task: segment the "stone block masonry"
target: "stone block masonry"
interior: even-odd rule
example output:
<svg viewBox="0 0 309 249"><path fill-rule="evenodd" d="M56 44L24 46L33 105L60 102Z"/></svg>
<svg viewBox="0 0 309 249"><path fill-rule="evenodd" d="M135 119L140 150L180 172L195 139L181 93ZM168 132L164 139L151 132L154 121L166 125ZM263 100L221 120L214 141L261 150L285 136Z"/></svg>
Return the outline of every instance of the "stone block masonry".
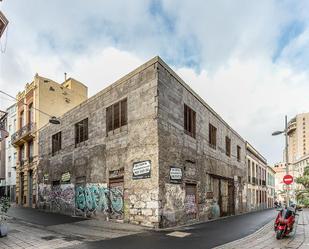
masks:
<svg viewBox="0 0 309 249"><path fill-rule="evenodd" d="M91 217L122 220L136 224L154 227L158 227L159 223L158 208L158 164L157 105L157 63L153 60L110 86L61 117L61 126L48 126L40 133L40 150L41 158L38 171L39 187L39 194L38 207L48 211ZM117 103L126 99L126 113L122 114L120 110L113 109L114 117L116 112L127 117L127 122L112 130L107 131L107 108ZM88 118L88 138L77 145L75 139L76 135L75 124ZM61 149L52 155L51 136L61 131ZM111 122L117 122L118 118L125 119L121 116L114 118ZM138 176L134 178L133 165Z"/></svg>
<svg viewBox="0 0 309 249"><path fill-rule="evenodd" d="M182 224L196 220L206 220L226 215L230 215L242 212L245 205L244 191L245 175L245 141L174 73L159 57L155 57L61 117L61 126L46 126L40 133L40 159L38 171L39 191L37 207L50 211L106 219L112 219L152 227L164 227ZM51 137L61 131L61 149L53 154ZM209 122L217 129L216 146L210 146L209 135ZM184 122L185 118L184 113L185 105L192 109L190 127L185 127ZM230 156L226 151L226 137L230 138ZM78 128L81 121L87 119L87 129ZM76 143L81 130L85 141ZM194 131L189 133L185 130L193 127Z"/></svg>

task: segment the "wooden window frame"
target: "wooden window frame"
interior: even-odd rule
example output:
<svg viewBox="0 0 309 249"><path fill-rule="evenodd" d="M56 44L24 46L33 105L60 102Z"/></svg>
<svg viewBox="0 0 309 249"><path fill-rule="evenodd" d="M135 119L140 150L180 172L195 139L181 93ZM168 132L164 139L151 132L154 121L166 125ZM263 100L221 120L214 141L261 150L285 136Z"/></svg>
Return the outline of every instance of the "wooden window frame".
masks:
<svg viewBox="0 0 309 249"><path fill-rule="evenodd" d="M211 148L216 149L217 145L217 128L213 125L210 123L209 124L209 145Z"/></svg>
<svg viewBox="0 0 309 249"><path fill-rule="evenodd" d="M229 157L231 157L231 139L227 136L225 137L226 147L226 155Z"/></svg>
<svg viewBox="0 0 309 249"><path fill-rule="evenodd" d="M241 148L238 144L237 146L237 161L240 162L241 160Z"/></svg>
<svg viewBox="0 0 309 249"><path fill-rule="evenodd" d="M27 149L28 147L27 151L28 157L28 161L30 164L33 160L34 141L32 140L28 142L28 144ZM32 151L31 150L31 146L30 146L32 143ZM32 153L32 156L31 154Z"/></svg>
<svg viewBox="0 0 309 249"><path fill-rule="evenodd" d="M19 129L23 128L24 124L25 126L24 114L24 110L21 110L19 114Z"/></svg>
<svg viewBox="0 0 309 249"><path fill-rule="evenodd" d="M59 151L61 150L62 143L61 145L62 139L62 133L61 131L53 135L52 136L52 155L54 155Z"/></svg>
<svg viewBox="0 0 309 249"><path fill-rule="evenodd" d="M111 105L106 108L106 130L108 135L108 132L113 131L123 126L127 125L127 119L128 115L127 106L127 98L125 98Z"/></svg>
<svg viewBox="0 0 309 249"><path fill-rule="evenodd" d="M34 118L33 106L33 102L31 102L28 106L28 123L32 123Z"/></svg>
<svg viewBox="0 0 309 249"><path fill-rule="evenodd" d="M194 138L196 138L196 112L191 108L188 105L184 104L184 130L185 134L186 134Z"/></svg>
<svg viewBox="0 0 309 249"><path fill-rule="evenodd" d="M88 141L88 118L86 118L82 120L75 124L75 147L81 143L86 141L87 139Z"/></svg>

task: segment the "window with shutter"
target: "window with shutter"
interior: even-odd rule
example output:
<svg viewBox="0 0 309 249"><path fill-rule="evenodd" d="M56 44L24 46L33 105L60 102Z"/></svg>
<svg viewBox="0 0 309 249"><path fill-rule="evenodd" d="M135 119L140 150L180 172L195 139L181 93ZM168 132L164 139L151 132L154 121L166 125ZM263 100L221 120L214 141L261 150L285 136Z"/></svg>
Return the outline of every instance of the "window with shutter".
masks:
<svg viewBox="0 0 309 249"><path fill-rule="evenodd" d="M112 106L109 106L106 110L106 120L107 132L111 131L112 129L113 131L113 127L112 112Z"/></svg>
<svg viewBox="0 0 309 249"><path fill-rule="evenodd" d="M75 124L75 146L84 141L88 140L88 118L85 119Z"/></svg>
<svg viewBox="0 0 309 249"><path fill-rule="evenodd" d="M217 132L217 128L210 123L209 124L209 143L210 147L213 147L211 148L216 149Z"/></svg>
<svg viewBox="0 0 309 249"><path fill-rule="evenodd" d="M120 127L120 115L119 108L120 104L119 102L113 105L114 113L113 111L114 118L113 116L114 120L114 129L116 129Z"/></svg>
<svg viewBox="0 0 309 249"><path fill-rule="evenodd" d="M230 138L226 136L226 155L230 157L231 155L231 139Z"/></svg>
<svg viewBox="0 0 309 249"><path fill-rule="evenodd" d="M121 101L121 126L123 126L127 124L127 99L125 99Z"/></svg>
<svg viewBox="0 0 309 249"><path fill-rule="evenodd" d="M53 155L60 150L61 150L61 132L59 132L55 134L52 137L52 155Z"/></svg>
<svg viewBox="0 0 309 249"><path fill-rule="evenodd" d="M106 129L107 133L110 131L114 130L123 126L127 125L127 99L124 99L106 108Z"/></svg>
<svg viewBox="0 0 309 249"><path fill-rule="evenodd" d="M196 137L196 112L189 107L185 104L184 105L184 129L185 133L189 135L194 138Z"/></svg>

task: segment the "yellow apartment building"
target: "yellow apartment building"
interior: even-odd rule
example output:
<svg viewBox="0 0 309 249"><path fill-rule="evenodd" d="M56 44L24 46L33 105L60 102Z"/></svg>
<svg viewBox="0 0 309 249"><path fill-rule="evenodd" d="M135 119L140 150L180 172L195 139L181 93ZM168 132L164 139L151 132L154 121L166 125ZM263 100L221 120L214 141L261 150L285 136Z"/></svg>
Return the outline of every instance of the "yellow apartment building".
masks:
<svg viewBox="0 0 309 249"><path fill-rule="evenodd" d="M11 140L12 145L17 149L16 180L16 203L28 207L35 207L37 198L37 167L39 159L38 142L39 131L43 126L47 124L52 116L58 117L87 99L88 89L84 84L72 78L67 79L61 84L47 78L42 77L36 74L32 82L26 84L25 89L17 94L17 132L12 135Z"/></svg>

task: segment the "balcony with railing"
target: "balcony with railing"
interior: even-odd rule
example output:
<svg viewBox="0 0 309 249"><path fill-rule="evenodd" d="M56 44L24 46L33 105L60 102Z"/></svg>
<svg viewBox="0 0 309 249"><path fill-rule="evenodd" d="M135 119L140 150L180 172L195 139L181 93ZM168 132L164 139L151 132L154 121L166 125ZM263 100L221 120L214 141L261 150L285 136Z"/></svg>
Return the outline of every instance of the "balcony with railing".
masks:
<svg viewBox="0 0 309 249"><path fill-rule="evenodd" d="M289 134L295 130L296 130L296 126L297 126L296 122L296 118L294 118L289 121L288 126L287 133Z"/></svg>
<svg viewBox="0 0 309 249"><path fill-rule="evenodd" d="M31 140L34 136L34 132L36 128L36 126L34 122L32 122L27 124L20 129L11 136L11 142L13 146L18 146L22 144L26 141L27 141Z"/></svg>
<svg viewBox="0 0 309 249"><path fill-rule="evenodd" d="M37 162L37 158L39 157L36 156L30 156L27 158L22 159L18 161L17 160L16 166L21 169L27 167L25 168L30 167Z"/></svg>

